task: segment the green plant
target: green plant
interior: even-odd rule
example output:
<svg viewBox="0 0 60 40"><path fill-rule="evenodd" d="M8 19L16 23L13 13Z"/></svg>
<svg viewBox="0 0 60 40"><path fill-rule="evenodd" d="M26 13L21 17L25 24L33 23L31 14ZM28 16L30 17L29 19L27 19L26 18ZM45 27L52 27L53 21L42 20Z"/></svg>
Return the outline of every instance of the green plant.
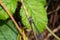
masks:
<svg viewBox="0 0 60 40"><path fill-rule="evenodd" d="M21 7L21 9L20 9L20 13L22 17L22 22L28 29L31 30L31 26L28 19L29 17L32 17L33 20L35 25L35 26L33 25L34 27L32 29L35 29L33 30L34 31L36 32L39 31L41 34L44 31L44 29L46 29L45 25L47 25L48 22L48 19L47 19L47 13L46 13L46 9L44 8L44 6L46 4L46 0L42 0L42 1L41 0L24 0L24 5ZM16 38L18 33L16 29L14 26L13 22L11 21L11 19L14 21L14 19L12 18L12 16L11 16L9 14L7 15L7 13L10 13L8 11L6 11L7 9L4 9L4 8L2 9L3 6L5 6L3 5L2 7L0 7L0 10L1 12L0 12L0 20L2 20L2 21L0 21L0 31L1 33L0 34L1 36L0 36L1 40L4 40L4 37L6 40L16 40ZM2 1L6 6L9 10L11 12L11 14L14 14L15 10L17 6L17 2L18 0L14 0L12 1L12 0L7 1L7 0L5 1L5 0L2 0ZM25 13L27 11L29 16L27 17ZM9 19L8 21L4 21L7 20L9 18L9 16L11 17L11 19ZM24 10L24 5L25 5L26 10ZM1 5L2 3L0 3ZM4 24L3 22L5 22ZM21 31L19 31L21 33ZM12 34L14 34L13 36ZM7 35L10 35L10 36ZM6 10L4 11L4 10ZM16 23L14 22L14 23ZM15 25L16 26L16 24ZM10 26L12 26L10 27ZM5 27L7 27L5 28ZM11 30L9 31L9 30ZM5 32L7 32L5 33ZM16 32L14 33L14 32ZM10 33L12 33L10 34ZM17 33L15 34L15 33ZM4 35L2 36L2 35ZM11 36L11 38L10 37ZM0 0L1 1L1 0ZM3 10L4 9L4 10ZM9 16L8 16L9 15ZM10 25L10 26L9 26ZM36 27L35 27L36 26ZM37 28L37 29L36 29ZM14 30L14 31L13 31ZM23 34L22 34L23 35ZM3 39L2 39L3 38Z"/></svg>

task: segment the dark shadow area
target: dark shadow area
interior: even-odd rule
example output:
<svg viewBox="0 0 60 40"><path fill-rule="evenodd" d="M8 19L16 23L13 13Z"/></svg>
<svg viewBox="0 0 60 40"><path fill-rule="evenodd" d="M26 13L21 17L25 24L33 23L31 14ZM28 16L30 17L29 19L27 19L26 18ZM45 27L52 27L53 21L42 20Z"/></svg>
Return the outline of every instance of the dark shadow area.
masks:
<svg viewBox="0 0 60 40"><path fill-rule="evenodd" d="M9 18L6 20L0 20L0 26L4 25L6 23L11 19Z"/></svg>
<svg viewBox="0 0 60 40"><path fill-rule="evenodd" d="M5 21L0 20L0 25L1 27L4 23L5 25Z"/></svg>

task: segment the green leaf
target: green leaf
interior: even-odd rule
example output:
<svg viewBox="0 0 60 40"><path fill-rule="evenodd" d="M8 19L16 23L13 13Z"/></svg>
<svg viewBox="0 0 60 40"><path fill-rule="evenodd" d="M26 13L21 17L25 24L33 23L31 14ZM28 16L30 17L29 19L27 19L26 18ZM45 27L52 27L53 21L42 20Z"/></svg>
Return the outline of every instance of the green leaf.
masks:
<svg viewBox="0 0 60 40"><path fill-rule="evenodd" d="M22 40L21 37L21 36L22 35L18 34L17 40Z"/></svg>
<svg viewBox="0 0 60 40"><path fill-rule="evenodd" d="M18 33L12 21L10 19L8 22L2 21L0 21L0 40L16 40L17 38Z"/></svg>
<svg viewBox="0 0 60 40"><path fill-rule="evenodd" d="M17 0L2 0L2 1L11 13L14 14L17 4ZM8 17L9 19L9 17L5 11L3 10L1 6L0 7L0 20L6 20Z"/></svg>
<svg viewBox="0 0 60 40"><path fill-rule="evenodd" d="M46 0L39 0L40 2L40 4L41 2L44 7L46 4Z"/></svg>
<svg viewBox="0 0 60 40"><path fill-rule="evenodd" d="M40 0L24 0L24 3L25 3L27 10L30 16L32 16L33 19L36 25L36 26L41 33L45 29L45 25L47 25L48 22L48 19L47 19L47 13L46 13L46 9L44 7L45 4L44 3L46 2L46 0L43 0L42 2ZM22 20L24 24L27 26L27 28L29 28L30 29L30 26L24 11L25 12L22 6L21 11L20 11L22 16ZM43 4L43 5L42 4Z"/></svg>

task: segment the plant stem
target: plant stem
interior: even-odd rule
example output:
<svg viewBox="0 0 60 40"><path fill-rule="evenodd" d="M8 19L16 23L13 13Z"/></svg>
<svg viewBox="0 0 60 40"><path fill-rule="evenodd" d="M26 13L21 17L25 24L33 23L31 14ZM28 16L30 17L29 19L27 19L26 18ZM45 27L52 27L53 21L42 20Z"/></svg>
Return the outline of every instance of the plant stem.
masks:
<svg viewBox="0 0 60 40"><path fill-rule="evenodd" d="M60 38L55 34L46 26L46 28L56 39L60 40Z"/></svg>
<svg viewBox="0 0 60 40"><path fill-rule="evenodd" d="M30 15L29 14L23 1L24 0L21 0L21 2L25 12L27 18L33 31L35 39L37 40L36 34L34 30L34 27L32 23L31 24L29 18L30 20Z"/></svg>
<svg viewBox="0 0 60 40"><path fill-rule="evenodd" d="M8 17L9 15L11 19L14 23L16 27L19 32L23 37L24 40L28 40L28 39L25 34L26 33L22 32L22 30L18 25L14 18L6 7L2 2L1 0L0 0L0 4L4 10L5 10L8 15Z"/></svg>
<svg viewBox="0 0 60 40"><path fill-rule="evenodd" d="M60 28L60 25L51 32L55 32L53 33L57 32ZM48 39L51 35L51 33L49 33L45 39Z"/></svg>

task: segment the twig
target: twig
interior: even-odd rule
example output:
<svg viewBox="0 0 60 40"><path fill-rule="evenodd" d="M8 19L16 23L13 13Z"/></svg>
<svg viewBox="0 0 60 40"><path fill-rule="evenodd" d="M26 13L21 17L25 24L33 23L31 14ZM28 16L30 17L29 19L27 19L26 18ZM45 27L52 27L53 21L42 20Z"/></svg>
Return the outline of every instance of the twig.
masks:
<svg viewBox="0 0 60 40"><path fill-rule="evenodd" d="M25 12L27 18L33 31L34 35L36 39L37 40L37 39L36 35L34 31L34 27L32 23L31 25L29 18L30 20L30 16L29 13L28 13L25 5L23 1L24 0L21 0L21 2Z"/></svg>
<svg viewBox="0 0 60 40"><path fill-rule="evenodd" d="M46 26L46 28L56 39L60 40L60 38L56 35Z"/></svg>
<svg viewBox="0 0 60 40"><path fill-rule="evenodd" d="M24 40L27 40L28 39L24 33L24 31L23 33L21 27L20 29L17 23L9 11L6 7L2 2L1 0L0 0L0 4L2 7L10 17L12 21L13 21L20 34L22 35Z"/></svg>
<svg viewBox="0 0 60 40"><path fill-rule="evenodd" d="M53 30L54 33L58 31L60 28L60 26L57 27L57 28ZM45 39L48 39L52 34L50 32Z"/></svg>
<svg viewBox="0 0 60 40"><path fill-rule="evenodd" d="M55 10L48 12L48 16L49 15L52 13L56 12L60 9L60 5L59 5L56 10Z"/></svg>

